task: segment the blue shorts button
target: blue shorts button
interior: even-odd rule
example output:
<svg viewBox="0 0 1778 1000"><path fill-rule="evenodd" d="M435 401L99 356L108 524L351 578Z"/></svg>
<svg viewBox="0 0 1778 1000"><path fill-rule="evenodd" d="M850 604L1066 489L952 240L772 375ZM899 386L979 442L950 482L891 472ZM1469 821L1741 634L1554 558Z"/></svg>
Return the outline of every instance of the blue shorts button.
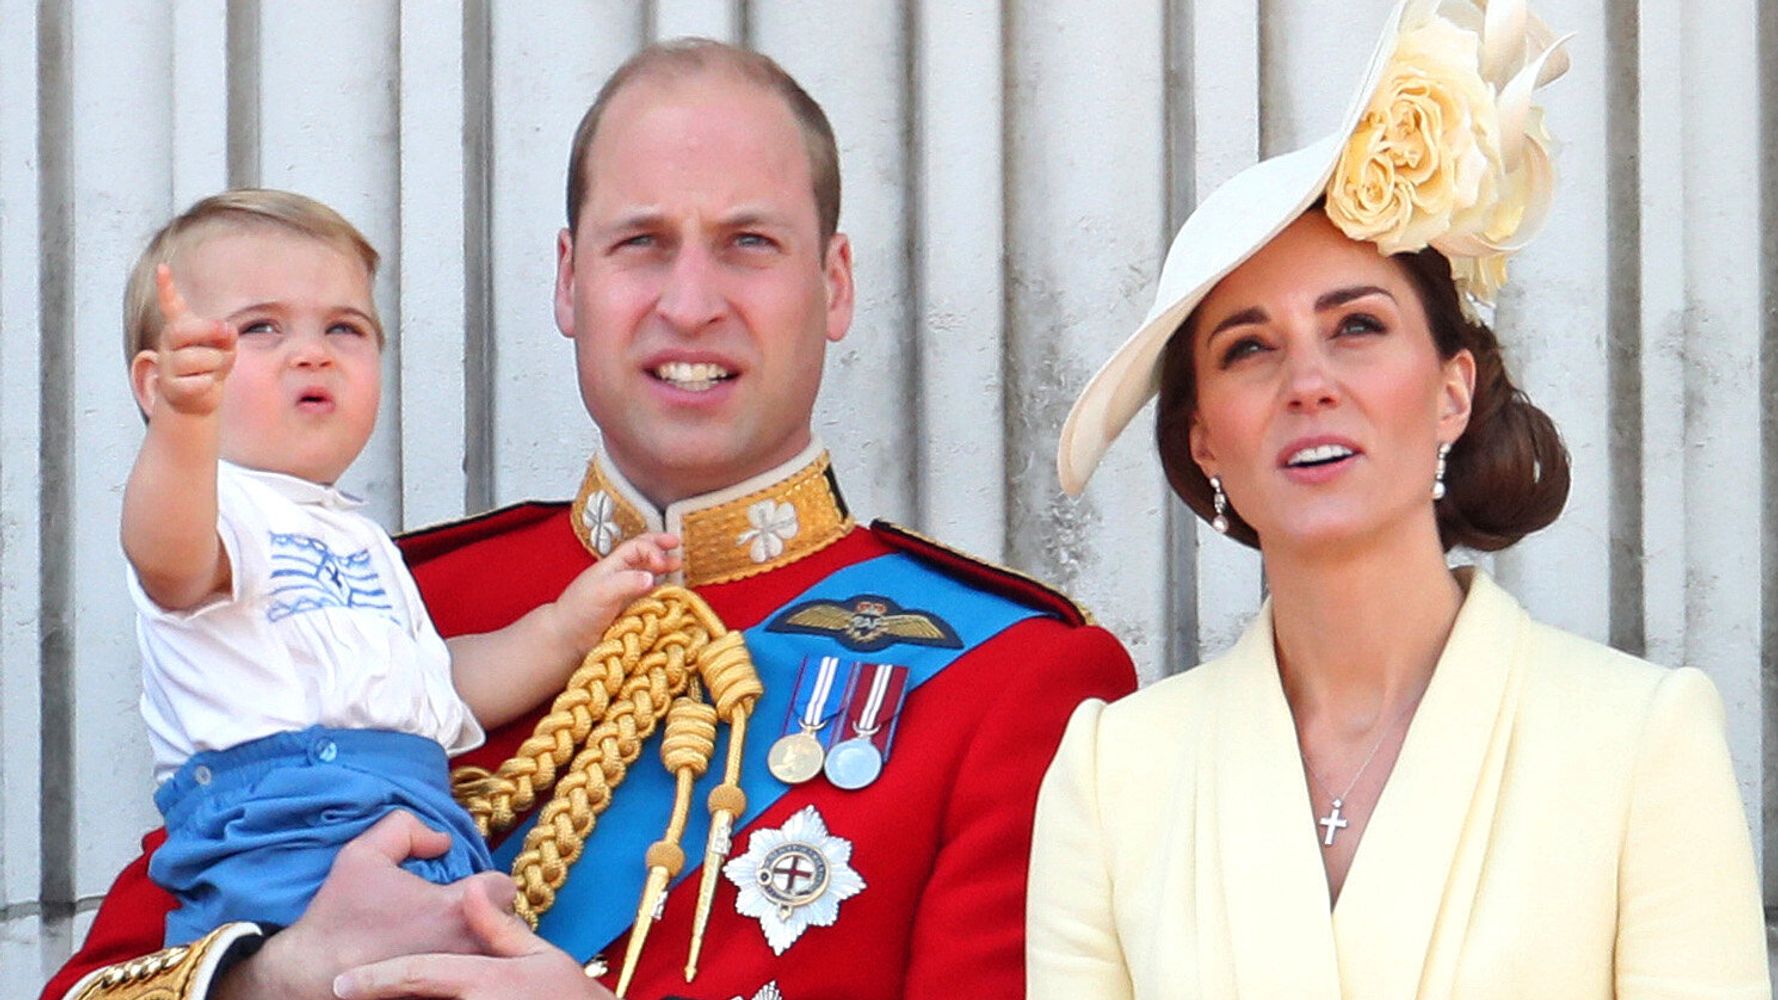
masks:
<svg viewBox="0 0 1778 1000"><path fill-rule="evenodd" d="M199 765L193 769L192 776L193 780L199 785L207 785L211 783L213 775L210 768L203 765Z"/></svg>
<svg viewBox="0 0 1778 1000"><path fill-rule="evenodd" d="M323 762L331 762L336 759L338 752L336 744L331 739L322 739L316 744L315 751L316 757Z"/></svg>

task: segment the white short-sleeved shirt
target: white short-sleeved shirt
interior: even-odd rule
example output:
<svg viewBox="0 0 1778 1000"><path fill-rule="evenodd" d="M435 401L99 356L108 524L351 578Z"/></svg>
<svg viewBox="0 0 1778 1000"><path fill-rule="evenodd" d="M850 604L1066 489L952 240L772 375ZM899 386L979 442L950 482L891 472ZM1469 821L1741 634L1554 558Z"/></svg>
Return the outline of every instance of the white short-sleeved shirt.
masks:
<svg viewBox="0 0 1778 1000"><path fill-rule="evenodd" d="M361 502L332 487L221 462L218 468L218 533L231 565L232 592L183 612L162 610L144 592L132 567L127 575L137 613L137 637L144 668L141 709L149 728L157 782L166 780L195 752L225 748L279 732L320 725L338 728L398 730L434 739L453 755L480 745L484 733L451 683L449 656L389 535L355 509Z"/></svg>

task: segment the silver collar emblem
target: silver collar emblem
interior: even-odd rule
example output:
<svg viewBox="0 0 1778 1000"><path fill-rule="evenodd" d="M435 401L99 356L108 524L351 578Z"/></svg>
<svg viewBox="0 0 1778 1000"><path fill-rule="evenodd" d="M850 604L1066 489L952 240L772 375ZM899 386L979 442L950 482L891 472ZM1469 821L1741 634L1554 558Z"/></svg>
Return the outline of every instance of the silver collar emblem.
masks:
<svg viewBox="0 0 1778 1000"><path fill-rule="evenodd" d="M836 922L840 903L866 888L864 881L850 865L852 845L845 839L831 835L816 808L810 805L793 816L780 829L762 829L752 832L747 852L729 861L722 872L738 888L737 909L741 914L759 919L767 940L775 954L782 955L809 926L831 926Z"/></svg>

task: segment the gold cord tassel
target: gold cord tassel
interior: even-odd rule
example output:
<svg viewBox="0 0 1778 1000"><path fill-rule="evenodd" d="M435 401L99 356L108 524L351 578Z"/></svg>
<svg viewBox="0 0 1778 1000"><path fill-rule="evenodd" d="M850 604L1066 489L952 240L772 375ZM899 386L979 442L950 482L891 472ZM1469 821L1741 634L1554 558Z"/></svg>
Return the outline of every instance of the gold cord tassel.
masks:
<svg viewBox="0 0 1778 1000"><path fill-rule="evenodd" d="M729 723L731 729L723 781L710 792L708 802L711 818L685 975L687 984L694 979L721 869L730 851L733 823L746 809L746 796L739 784L747 722L754 705L763 692L763 687L749 661L713 668L714 682L709 685L718 717Z"/></svg>
<svg viewBox="0 0 1778 1000"><path fill-rule="evenodd" d="M519 889L514 909L532 925L549 908L612 794L675 699L701 676L723 718L724 692L749 679L754 690L759 684L740 633L729 631L697 594L678 586L664 586L631 604L590 651L517 754L493 772L464 767L453 774L453 790L482 831L489 837L510 828L541 794L554 790L514 862L513 877ZM669 859L650 849L650 870ZM689 786L682 796L689 803Z"/></svg>
<svg viewBox="0 0 1778 1000"><path fill-rule="evenodd" d="M661 752L666 768L675 776L676 792L672 813L663 839L650 846L646 859L648 872L616 990L619 999L626 994L650 930L665 897L669 882L683 870L685 855L680 843L690 811L694 782L707 771L714 750L717 722L716 708L695 699L695 684L691 693L675 700L670 710Z"/></svg>

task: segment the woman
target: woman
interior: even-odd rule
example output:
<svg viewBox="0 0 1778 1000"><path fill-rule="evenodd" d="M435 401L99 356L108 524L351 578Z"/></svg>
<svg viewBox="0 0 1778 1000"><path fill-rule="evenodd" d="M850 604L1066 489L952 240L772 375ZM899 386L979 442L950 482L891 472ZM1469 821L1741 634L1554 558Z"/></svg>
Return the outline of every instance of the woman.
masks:
<svg viewBox="0 0 1778 1000"><path fill-rule="evenodd" d="M1271 599L1227 655L1110 706L1091 701L1077 712L1040 795L1028 907L1030 997L1422 997L1767 997L1770 993L1752 851L1723 736L1720 702L1698 670L1667 671L1536 623L1484 573L1445 567L1451 545L1497 550L1554 520L1568 492L1567 457L1550 421L1511 385L1494 334L1476 316L1503 280L1505 255L1535 230L1550 188L1544 132L1530 92L1564 68L1558 45L1520 3L1408 2L1397 10L1343 128L1328 140L1252 168L1207 199L1174 241L1151 318L1090 383L1062 432L1062 483L1077 492L1109 443L1159 385L1158 444L1173 489L1216 528L1262 551Z"/></svg>

